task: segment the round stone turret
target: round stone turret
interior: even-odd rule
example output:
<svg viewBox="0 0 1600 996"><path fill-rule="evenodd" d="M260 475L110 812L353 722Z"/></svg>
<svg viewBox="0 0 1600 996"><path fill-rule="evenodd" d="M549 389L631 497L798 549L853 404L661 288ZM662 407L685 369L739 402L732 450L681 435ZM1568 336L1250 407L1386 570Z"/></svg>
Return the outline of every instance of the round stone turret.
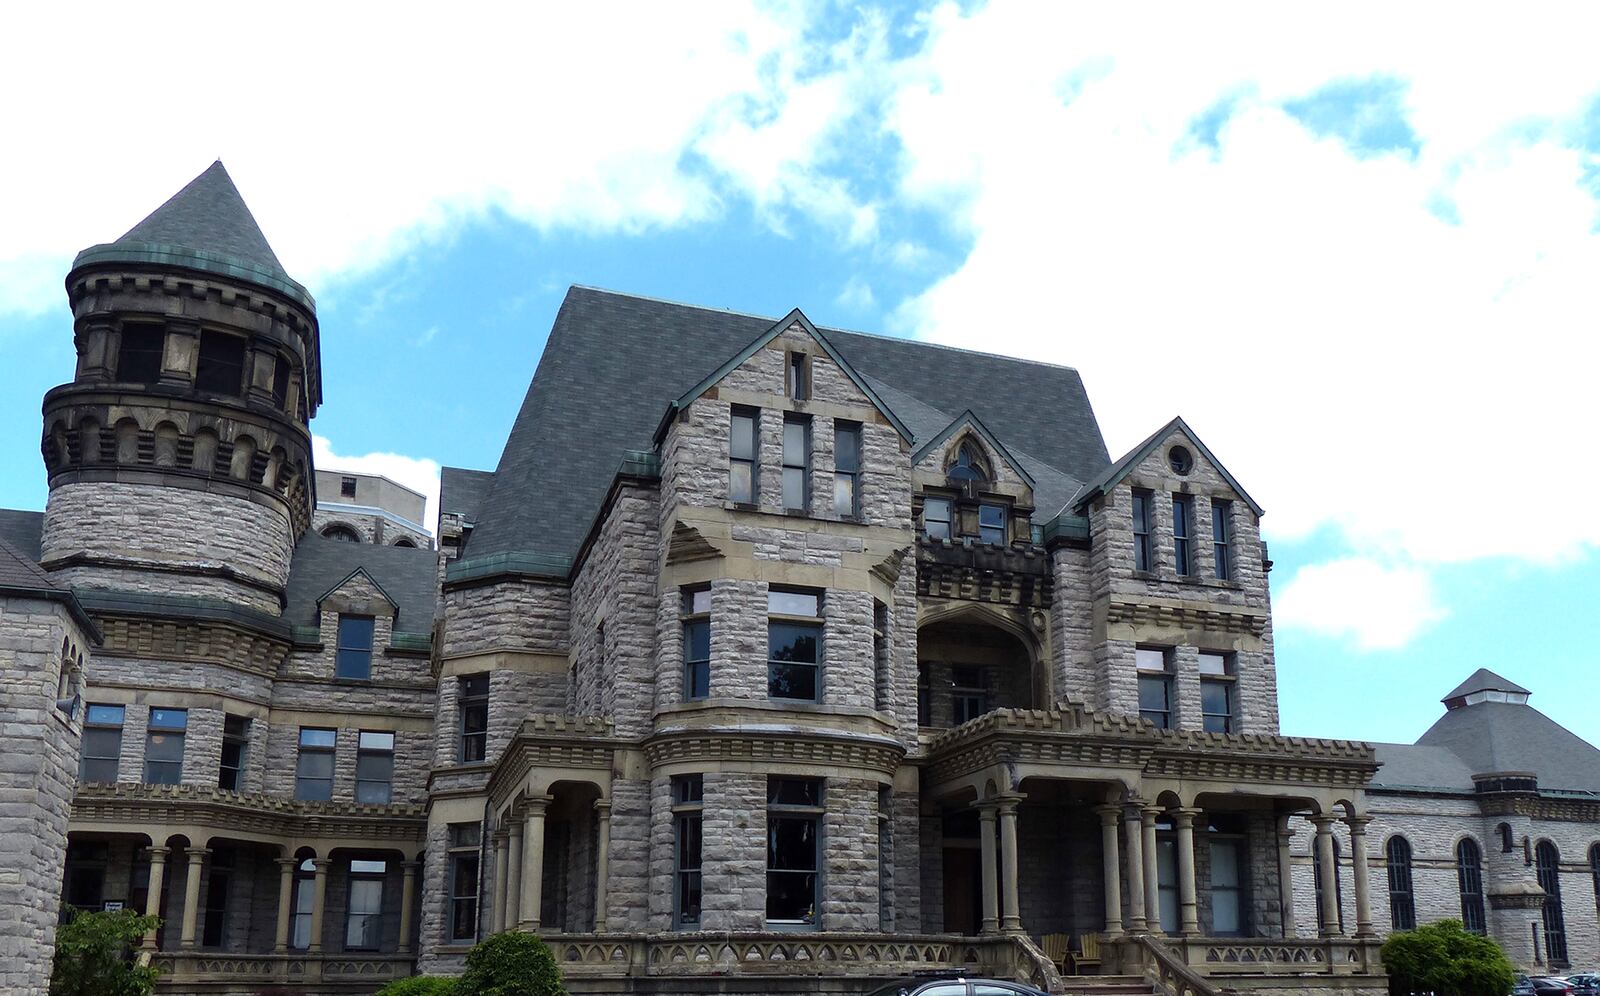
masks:
<svg viewBox="0 0 1600 996"><path fill-rule="evenodd" d="M43 565L71 586L220 599L276 613L280 610L293 545L309 526L315 499L308 423L321 399L317 319L311 295L285 273L219 160L118 241L83 250L66 279L78 359L74 380L46 393L42 447L50 488L43 539Z"/></svg>

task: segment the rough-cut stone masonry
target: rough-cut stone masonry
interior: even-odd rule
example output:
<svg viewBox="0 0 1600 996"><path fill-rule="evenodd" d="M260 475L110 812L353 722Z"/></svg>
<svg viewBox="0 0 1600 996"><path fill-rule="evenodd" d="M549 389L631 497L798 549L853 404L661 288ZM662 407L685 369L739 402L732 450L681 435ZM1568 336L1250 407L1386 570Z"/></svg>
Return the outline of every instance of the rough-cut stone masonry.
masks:
<svg viewBox="0 0 1600 996"><path fill-rule="evenodd" d="M572 656L587 677L586 687L573 690L585 696L585 703L599 706L595 713L611 720L620 736L640 735L648 730L656 698L655 679L658 519L654 490L628 484L620 489L573 583Z"/></svg>

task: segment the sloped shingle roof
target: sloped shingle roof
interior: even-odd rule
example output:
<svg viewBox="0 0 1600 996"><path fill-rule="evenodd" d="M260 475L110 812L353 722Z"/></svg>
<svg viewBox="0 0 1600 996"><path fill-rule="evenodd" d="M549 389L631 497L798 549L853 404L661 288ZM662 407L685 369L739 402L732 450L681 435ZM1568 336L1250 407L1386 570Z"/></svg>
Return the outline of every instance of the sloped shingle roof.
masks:
<svg viewBox="0 0 1600 996"><path fill-rule="evenodd" d="M1448 701L1482 691L1499 691L1517 694L1531 694L1529 690L1485 668L1481 668L1444 697L1443 701Z"/></svg>
<svg viewBox="0 0 1600 996"><path fill-rule="evenodd" d="M16 550L36 563L40 560L42 553L42 539L43 513L29 510L0 509L0 538L12 545Z"/></svg>
<svg viewBox="0 0 1600 996"><path fill-rule="evenodd" d="M413 633L431 632L436 601L437 554L432 550L339 541L309 531L295 548L287 588L284 618L294 625L314 625L318 623L317 600L357 570L363 570L398 604L399 616L395 625L396 630Z"/></svg>

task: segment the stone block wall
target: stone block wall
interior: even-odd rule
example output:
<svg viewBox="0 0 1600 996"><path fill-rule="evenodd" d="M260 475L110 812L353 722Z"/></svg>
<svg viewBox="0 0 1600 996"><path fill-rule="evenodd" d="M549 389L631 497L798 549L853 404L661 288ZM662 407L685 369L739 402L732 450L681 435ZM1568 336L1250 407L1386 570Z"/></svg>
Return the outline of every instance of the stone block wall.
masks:
<svg viewBox="0 0 1600 996"><path fill-rule="evenodd" d="M874 931L879 929L880 902L879 883L878 783L867 779L828 778L823 796L827 812L823 821L821 867L821 930Z"/></svg>
<svg viewBox="0 0 1600 996"><path fill-rule="evenodd" d="M573 584L571 622L572 656L594 684L587 701L598 702L599 714L611 719L619 736L641 735L649 729L656 698L654 684L656 665L658 514L654 489L625 484L612 502Z"/></svg>
<svg viewBox="0 0 1600 996"><path fill-rule="evenodd" d="M733 772L707 772L704 777L704 808L702 828L703 870L702 930L760 930L765 928L766 892L766 804L767 776L759 773Z"/></svg>

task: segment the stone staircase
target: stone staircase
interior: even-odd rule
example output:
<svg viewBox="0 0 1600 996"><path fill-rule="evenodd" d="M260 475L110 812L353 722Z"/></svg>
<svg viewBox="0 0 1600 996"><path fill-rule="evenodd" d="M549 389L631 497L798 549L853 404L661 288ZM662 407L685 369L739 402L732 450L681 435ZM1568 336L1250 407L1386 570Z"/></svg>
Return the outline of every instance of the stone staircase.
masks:
<svg viewBox="0 0 1600 996"><path fill-rule="evenodd" d="M1082 976L1061 976L1059 987L1052 987L1051 993L1066 996L1156 996L1156 990L1141 976L1124 975Z"/></svg>

